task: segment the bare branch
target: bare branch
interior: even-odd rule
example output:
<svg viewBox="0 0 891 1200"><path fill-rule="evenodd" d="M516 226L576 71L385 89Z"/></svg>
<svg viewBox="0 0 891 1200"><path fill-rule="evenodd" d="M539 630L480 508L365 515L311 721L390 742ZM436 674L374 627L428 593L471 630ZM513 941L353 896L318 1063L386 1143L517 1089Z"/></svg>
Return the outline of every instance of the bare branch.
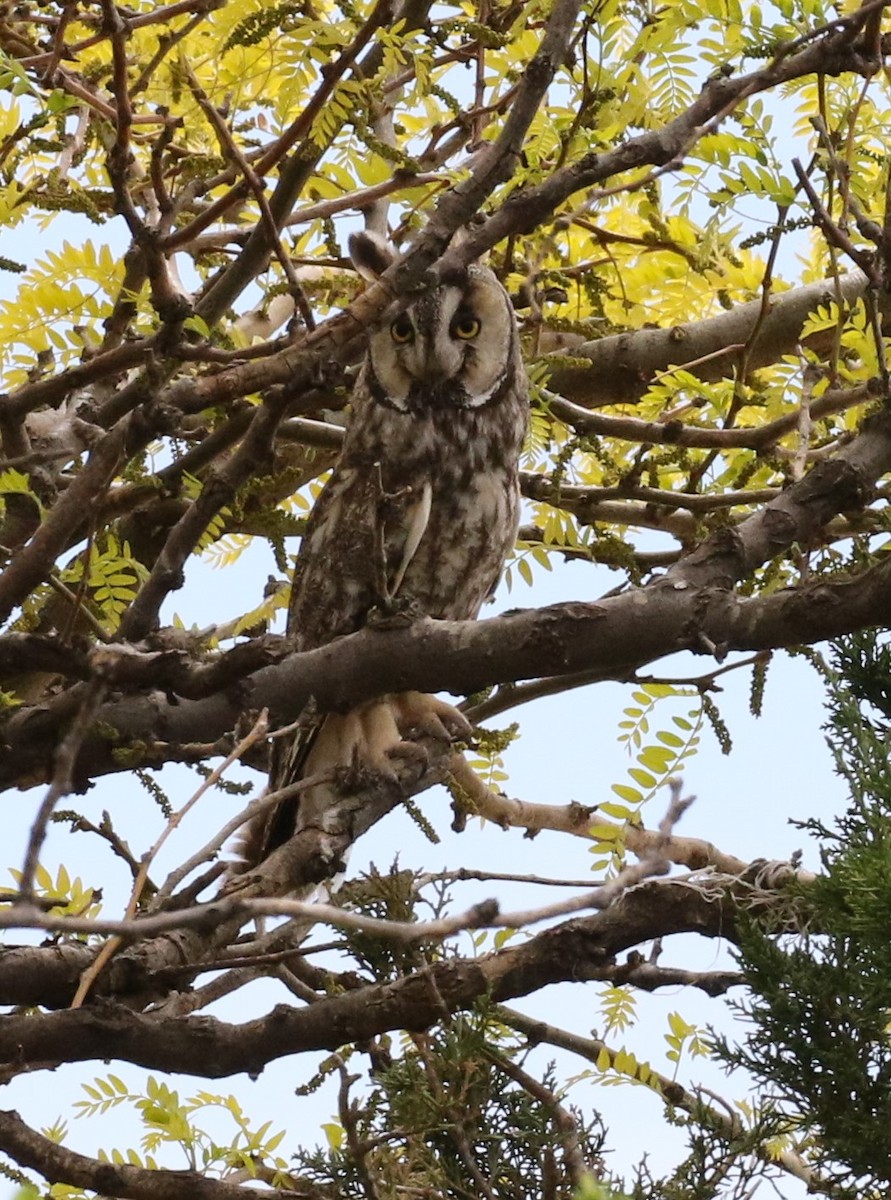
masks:
<svg viewBox="0 0 891 1200"><path fill-rule="evenodd" d="M149 1067L215 1078L241 1071L257 1074L267 1062L302 1051L337 1048L347 1042L361 1041L393 1029L421 1031L486 994L499 1001L525 995L551 983L600 978L617 954L654 938L686 931L719 938L734 937L734 904L740 902L776 903L776 893L760 890L748 880L717 878L687 882L651 879L623 893L603 911L549 928L527 941L472 960L448 959L391 982L361 987L296 1010L280 1006L264 1017L235 1026L210 1018L165 1018L124 1008L92 1007L57 1012L7 1016L0 1025L0 1058L8 1062L56 1062L119 1058ZM212 929L215 922L213 905L205 910ZM156 959L164 952L163 946L151 947Z"/></svg>
<svg viewBox="0 0 891 1200"><path fill-rule="evenodd" d="M19 882L19 894L23 903L27 905L33 900L33 887L41 850L52 814L59 800L74 789L73 775L75 763L83 742L95 719L106 693L104 684L94 682L86 688L71 726L58 748L53 760L53 773L50 786L45 795L31 828Z"/></svg>
<svg viewBox="0 0 891 1200"><path fill-rule="evenodd" d="M678 420L664 421L646 421L631 417L607 415L589 411L558 396L549 398L550 412L581 435L590 434L649 444L674 444L682 446L719 449L746 448L763 451L784 436L796 430L797 413L790 413L772 421L751 426L718 429L685 424ZM877 398L883 390L881 380L875 379L851 388L828 390L810 405L811 418L815 420L849 409Z"/></svg>
<svg viewBox="0 0 891 1200"><path fill-rule="evenodd" d="M264 710L246 735L227 757L221 765L214 769L182 807L172 814L160 836L142 859L134 881L122 926L131 926L132 932L137 936L134 919L147 881L151 865L167 840L202 796L221 779L227 768L243 757L255 743L265 737L268 727L267 714ZM123 945L124 937L120 933L110 939L100 950L89 969L84 972L70 1006L75 1009L82 1005L96 979L116 952Z"/></svg>

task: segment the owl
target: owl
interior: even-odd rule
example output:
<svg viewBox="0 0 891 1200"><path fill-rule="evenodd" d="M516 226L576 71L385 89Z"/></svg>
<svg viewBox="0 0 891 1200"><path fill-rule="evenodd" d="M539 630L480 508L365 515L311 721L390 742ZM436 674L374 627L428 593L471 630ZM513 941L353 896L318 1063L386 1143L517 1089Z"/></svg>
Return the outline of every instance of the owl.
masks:
<svg viewBox="0 0 891 1200"><path fill-rule="evenodd" d="M392 320L372 330L352 398L351 413L341 454L308 519L294 571L287 627L295 649L304 652L361 629L371 613L405 607L436 619L474 619L494 588L516 536L519 519L518 463L528 420L527 384L512 305L506 292L489 268L472 265L451 270ZM464 720L452 707L415 692L380 697L346 714L326 714L288 741L276 741L269 786L273 791L322 772L336 775L353 766L393 772L389 761L411 729L445 736ZM245 839L247 866L255 864L306 825L320 823L343 783L320 783L272 810ZM354 265L365 278L376 279L395 259L394 251L377 236L364 232L349 239Z"/></svg>

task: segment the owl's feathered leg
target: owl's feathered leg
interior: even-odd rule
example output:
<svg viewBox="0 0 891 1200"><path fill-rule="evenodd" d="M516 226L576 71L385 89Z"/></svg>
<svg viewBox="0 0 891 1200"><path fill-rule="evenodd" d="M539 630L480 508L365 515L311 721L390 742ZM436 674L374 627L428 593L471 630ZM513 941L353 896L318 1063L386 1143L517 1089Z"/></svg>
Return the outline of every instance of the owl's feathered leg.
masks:
<svg viewBox="0 0 891 1200"><path fill-rule="evenodd" d="M457 736L466 736L470 728L463 716L452 707L437 699L414 692L384 696L361 705L345 714L329 714L325 717L303 766L304 775L329 774L332 780L312 788L300 798L298 823L301 828L312 825L324 828L326 812L333 808L338 797L367 783L376 774L391 783L398 775L393 759L427 759L426 751L414 740L422 735L448 744Z"/></svg>
<svg viewBox="0 0 891 1200"><path fill-rule="evenodd" d="M267 845L261 857L243 863L229 874L223 890L224 895L261 896L289 896L309 901L323 887L327 895L336 890L337 877L344 869L351 848L365 832L404 801L442 779L445 764L452 757L450 748L434 739L422 739L410 755L389 758L395 778L370 770L343 770L334 780L322 782L318 775L304 777L318 781L300 793L300 806L293 812L290 832L279 842ZM304 806L303 799L314 792L313 803ZM302 937L302 924L293 934L296 942ZM324 789L330 785L327 807Z"/></svg>
<svg viewBox="0 0 891 1200"><path fill-rule="evenodd" d="M469 737L472 731L462 713L444 701L415 691L383 696L342 714L330 713L319 718L314 726L302 730L300 753L291 753L285 772L278 777L278 786L286 787L289 773L292 782L323 777L310 787L252 822L237 847L237 860L230 873L231 878L243 875L279 846L304 831L314 831L324 836L336 833L344 797L376 787L376 781L388 787L397 782L407 768L411 772L425 770L430 754L424 742L448 746L456 739Z"/></svg>
<svg viewBox="0 0 891 1200"><path fill-rule="evenodd" d="M417 692L407 692L388 695L367 703L336 720L344 723L340 730L343 738L336 750L342 765L346 759L356 773L376 772L391 780L398 775L391 760L426 757L426 752L417 742L422 736L446 744L471 735L472 729L464 716L453 706L435 697ZM306 769L318 770L315 746ZM320 769L329 769L328 762Z"/></svg>

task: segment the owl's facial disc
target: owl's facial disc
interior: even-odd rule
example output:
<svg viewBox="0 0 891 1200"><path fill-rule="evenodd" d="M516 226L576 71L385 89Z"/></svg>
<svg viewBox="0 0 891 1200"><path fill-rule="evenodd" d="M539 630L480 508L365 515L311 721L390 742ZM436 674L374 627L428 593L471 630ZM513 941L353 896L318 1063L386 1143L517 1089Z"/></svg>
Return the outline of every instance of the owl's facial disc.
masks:
<svg viewBox="0 0 891 1200"><path fill-rule="evenodd" d="M424 295L386 326L371 335L370 354L373 382L381 399L391 406L418 414L431 409L480 407L494 398L504 383L511 366L511 352L515 329L509 301L500 285L486 268L470 267L459 282L450 282Z"/></svg>

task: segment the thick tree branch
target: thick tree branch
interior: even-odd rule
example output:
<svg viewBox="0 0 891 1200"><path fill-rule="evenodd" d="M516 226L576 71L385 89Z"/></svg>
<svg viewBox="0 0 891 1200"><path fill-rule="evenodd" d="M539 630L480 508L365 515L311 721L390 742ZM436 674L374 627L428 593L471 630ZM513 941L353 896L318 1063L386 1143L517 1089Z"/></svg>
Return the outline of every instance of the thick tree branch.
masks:
<svg viewBox="0 0 891 1200"><path fill-rule="evenodd" d="M187 1196L192 1200L253 1200L267 1193L212 1178L198 1171L154 1170L94 1159L71 1150L45 1137L25 1124L16 1111L0 1110L0 1148L23 1167L37 1170L49 1183L58 1183L128 1200L182 1200ZM300 1193L311 1198L312 1193Z"/></svg>
<svg viewBox="0 0 891 1200"><path fill-rule="evenodd" d="M683 649L723 656L730 651L778 648L807 644L886 622L891 595L891 565L884 563L854 578L832 579L758 598L740 598L725 589L663 578L648 587L592 603L570 603L513 613L481 622L438 622L422 620L405 629L367 629L321 649L288 658L245 679L240 693L225 692L205 699L171 704L163 693L126 697L104 706L97 715L103 734L88 740L77 763L75 782L128 768L136 761L147 765L190 760L190 745L208 746L236 727L243 713L268 707L276 723L291 720L312 697L322 709L341 710L393 690L447 691L464 696L495 684L584 672L586 683L598 678L624 678L641 666ZM6 748L0 762L0 787L26 786L45 778L47 754L77 707L78 684L55 701L13 712L2 730Z"/></svg>
<svg viewBox="0 0 891 1200"><path fill-rule="evenodd" d="M838 277L771 295L766 316L761 320L763 300L754 300L709 318L665 328L644 328L591 341L571 351L573 357L589 360L590 365L562 366L552 372L548 384L552 390L586 408L621 403L637 403L655 376L669 367L694 363L693 374L707 381L732 376L738 364L738 353L726 349L746 344L757 330L747 362L749 370L771 365L795 350L807 318L820 307L840 302L853 306L865 293L869 283L859 270ZM812 335L804 343L819 353L831 345L832 332ZM887 296L878 296L878 302L888 309Z"/></svg>

